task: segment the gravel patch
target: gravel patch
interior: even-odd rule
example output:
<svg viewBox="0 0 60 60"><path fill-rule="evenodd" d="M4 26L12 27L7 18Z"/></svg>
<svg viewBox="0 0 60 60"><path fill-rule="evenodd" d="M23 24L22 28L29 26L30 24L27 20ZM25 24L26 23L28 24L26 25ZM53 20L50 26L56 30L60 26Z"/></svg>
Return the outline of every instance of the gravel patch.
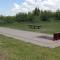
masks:
<svg viewBox="0 0 60 60"><path fill-rule="evenodd" d="M44 47L55 48L60 46L60 40L54 41L53 40L53 35L50 35L42 33L33 32L27 31L19 30L8 28L0 27L0 34L2 34L9 37L13 37L13 38L27 42L32 43L36 45L43 46Z"/></svg>

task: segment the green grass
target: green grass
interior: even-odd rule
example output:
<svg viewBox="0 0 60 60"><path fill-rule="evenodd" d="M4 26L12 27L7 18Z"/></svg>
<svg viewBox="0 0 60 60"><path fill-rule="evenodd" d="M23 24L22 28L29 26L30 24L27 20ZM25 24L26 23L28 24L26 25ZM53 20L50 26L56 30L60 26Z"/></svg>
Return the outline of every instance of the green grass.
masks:
<svg viewBox="0 0 60 60"><path fill-rule="evenodd" d="M46 22L34 23L35 24L42 25L42 26L39 30L37 29L31 29L27 26L31 23L18 23L8 24L0 25L1 26L9 27L12 28L24 30L32 31L36 32L40 32L45 33L52 34L56 32L60 32L60 21L54 21L50 22Z"/></svg>
<svg viewBox="0 0 60 60"><path fill-rule="evenodd" d="M0 60L4 60L2 59L7 60L60 60L60 47L52 49L48 48L41 47L28 43L26 43L22 41L17 40L12 38L6 37L2 35L0 35Z"/></svg>

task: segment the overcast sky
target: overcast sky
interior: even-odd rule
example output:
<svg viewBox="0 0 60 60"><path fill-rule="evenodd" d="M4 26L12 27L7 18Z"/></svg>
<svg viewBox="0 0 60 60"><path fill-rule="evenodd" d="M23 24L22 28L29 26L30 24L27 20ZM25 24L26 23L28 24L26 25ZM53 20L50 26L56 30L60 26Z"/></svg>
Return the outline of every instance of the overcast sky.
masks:
<svg viewBox="0 0 60 60"><path fill-rule="evenodd" d="M32 11L34 9L36 8L34 7L38 7L39 9L46 10L50 10L54 11L58 9L60 9L60 0L0 0L0 16L1 14L4 15L14 15L19 12L25 12L26 13Z"/></svg>

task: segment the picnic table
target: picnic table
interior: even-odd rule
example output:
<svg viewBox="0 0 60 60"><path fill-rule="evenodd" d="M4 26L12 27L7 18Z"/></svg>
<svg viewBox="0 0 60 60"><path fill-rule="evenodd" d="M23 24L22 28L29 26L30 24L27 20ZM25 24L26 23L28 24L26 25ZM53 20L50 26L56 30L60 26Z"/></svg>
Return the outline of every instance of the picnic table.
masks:
<svg viewBox="0 0 60 60"><path fill-rule="evenodd" d="M40 29L41 25L37 25L32 24L28 25L29 27L30 28L36 29Z"/></svg>

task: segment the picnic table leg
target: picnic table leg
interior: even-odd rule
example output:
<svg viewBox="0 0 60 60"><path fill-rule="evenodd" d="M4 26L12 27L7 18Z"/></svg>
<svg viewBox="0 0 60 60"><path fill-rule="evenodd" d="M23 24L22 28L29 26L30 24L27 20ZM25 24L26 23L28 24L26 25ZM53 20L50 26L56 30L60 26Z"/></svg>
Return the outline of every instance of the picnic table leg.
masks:
<svg viewBox="0 0 60 60"><path fill-rule="evenodd" d="M35 25L34 28L35 30Z"/></svg>
<svg viewBox="0 0 60 60"><path fill-rule="evenodd" d="M40 29L40 26L38 26L38 29Z"/></svg>

